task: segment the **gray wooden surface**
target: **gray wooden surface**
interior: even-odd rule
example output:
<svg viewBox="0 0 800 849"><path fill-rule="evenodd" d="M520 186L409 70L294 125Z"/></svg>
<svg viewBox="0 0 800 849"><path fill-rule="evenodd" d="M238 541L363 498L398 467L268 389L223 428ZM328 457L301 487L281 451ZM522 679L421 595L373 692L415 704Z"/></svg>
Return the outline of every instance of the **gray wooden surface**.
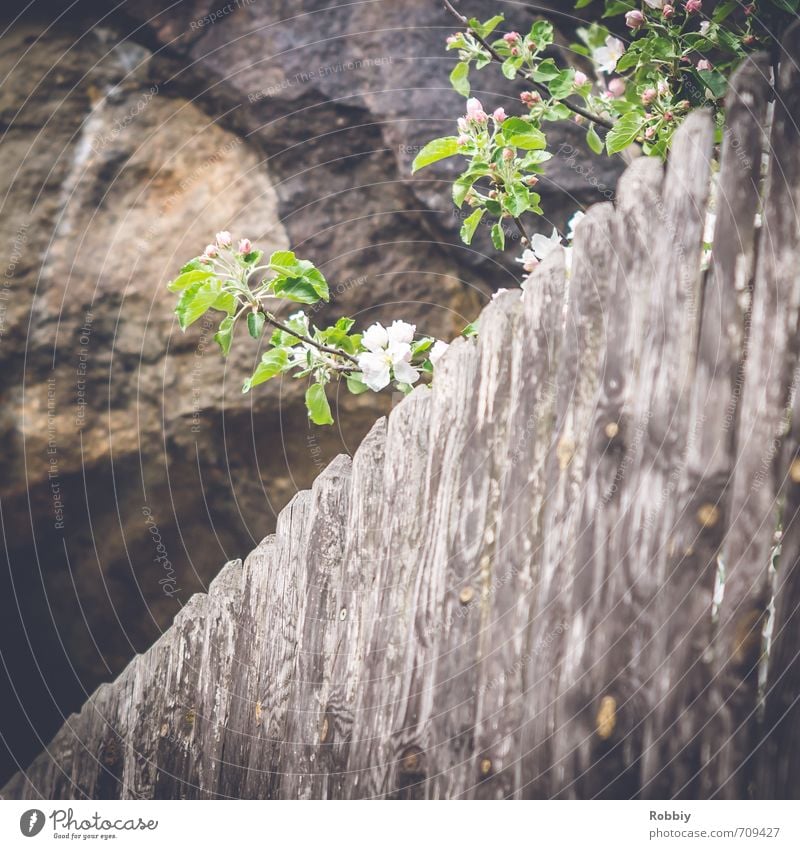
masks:
<svg viewBox="0 0 800 849"><path fill-rule="evenodd" d="M339 457L282 511L276 532L246 558L226 565L206 595L194 596L165 635L67 721L46 750L2 790L6 798L527 798L800 797L800 403L796 392L800 307L800 56L785 64L769 139L764 138L768 84L766 62L751 58L732 81L715 198L715 248L708 271L701 266L703 228L709 201L713 130L710 115L698 110L681 128L665 173L658 161L639 159L625 173L615 202L596 206L579 226L567 275L560 250L543 261L523 293L503 293L481 315L479 340L457 340L438 368L433 388L419 387L372 430L353 457Z"/></svg>

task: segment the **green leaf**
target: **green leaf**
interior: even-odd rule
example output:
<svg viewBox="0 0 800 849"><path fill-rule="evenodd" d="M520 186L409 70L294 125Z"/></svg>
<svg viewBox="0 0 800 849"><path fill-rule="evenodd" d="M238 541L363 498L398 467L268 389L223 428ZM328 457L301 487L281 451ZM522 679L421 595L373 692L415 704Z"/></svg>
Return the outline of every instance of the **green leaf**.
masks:
<svg viewBox="0 0 800 849"><path fill-rule="evenodd" d="M451 84L456 91L464 97L468 97L470 93L470 86L468 77L469 71L469 64L466 62L460 62L455 65L450 75L450 80Z"/></svg>
<svg viewBox="0 0 800 849"><path fill-rule="evenodd" d="M263 331L265 320L265 315L259 311L257 312L250 312L247 316L247 325L250 336L255 339L259 339Z"/></svg>
<svg viewBox="0 0 800 849"><path fill-rule="evenodd" d="M321 425L333 425L333 419L331 415L330 408L326 395L324 385L317 383L313 383L308 389L305 396L306 405L309 417L314 424Z"/></svg>
<svg viewBox="0 0 800 849"><path fill-rule="evenodd" d="M412 164L412 174L421 169L440 160L454 155L459 152L457 137L451 136L435 139L425 145L415 158Z"/></svg>
<svg viewBox="0 0 800 849"><path fill-rule="evenodd" d="M640 132L644 123L644 119L642 115L636 112L632 112L622 116L616 121L613 128L609 130L606 139L606 148L609 155L617 153L629 146L635 139Z"/></svg>
<svg viewBox="0 0 800 849"><path fill-rule="evenodd" d="M532 25L529 34L529 36L536 46L536 50L541 50L551 44L554 38L554 29L551 22L543 20L537 20Z"/></svg>
<svg viewBox="0 0 800 849"><path fill-rule="evenodd" d="M289 276L300 276L301 268L294 252L290 251L277 251L271 254L268 265L270 269L274 271L278 274Z"/></svg>
<svg viewBox="0 0 800 849"><path fill-rule="evenodd" d="M476 229L485 211L483 208L477 209L469 216L464 221L460 230L460 234L462 241L466 244L470 245Z"/></svg>
<svg viewBox="0 0 800 849"><path fill-rule="evenodd" d="M481 24L476 18L469 19L468 26L481 37L485 39L494 31L499 24L503 22L504 18L503 14L498 14L489 19Z"/></svg>
<svg viewBox="0 0 800 849"><path fill-rule="evenodd" d="M574 7L576 9L580 9L585 7L589 5L593 1L591 0L577 0L577 1Z"/></svg>
<svg viewBox="0 0 800 849"><path fill-rule="evenodd" d="M509 145L520 148L524 150L538 150L546 148L546 139L544 133L538 129L528 125L524 132L519 132L513 131L509 133L504 130L504 134Z"/></svg>
<svg viewBox="0 0 800 849"><path fill-rule="evenodd" d="M246 393L252 388L271 379L281 373L287 365L289 361L289 356L286 350L282 348L273 348L262 355L261 361L250 378L244 382L242 393Z"/></svg>
<svg viewBox="0 0 800 849"><path fill-rule="evenodd" d="M188 327L203 315L214 304L220 293L220 284L215 280L206 283L198 282L191 284L183 293L175 310L181 329L185 331Z"/></svg>
<svg viewBox="0 0 800 849"><path fill-rule="evenodd" d="M592 152L598 155L602 153L604 145L593 125L590 124L587 133L587 143Z"/></svg>
<svg viewBox="0 0 800 849"><path fill-rule="evenodd" d="M517 72L521 66L524 60L522 56L510 56L504 60L501 66L501 70L503 74L507 79L512 80L516 77Z"/></svg>
<svg viewBox="0 0 800 849"><path fill-rule="evenodd" d="M225 312L229 315L235 314L237 303L234 295L228 292L222 292L212 305L213 309Z"/></svg>
<svg viewBox="0 0 800 849"><path fill-rule="evenodd" d="M491 239L494 247L500 251L504 250L505 244L505 233L499 221L491 227Z"/></svg>
<svg viewBox="0 0 800 849"><path fill-rule="evenodd" d="M183 274L189 271L200 270L208 269L198 258L194 258L182 266L179 273Z"/></svg>
<svg viewBox="0 0 800 849"><path fill-rule="evenodd" d="M308 304L314 304L318 302L320 298L315 288L307 279L300 277L286 277L280 276L270 282L270 291L277 297L283 298L294 302Z"/></svg>
<svg viewBox="0 0 800 849"><path fill-rule="evenodd" d="M195 269L182 270L182 273L176 278L167 284L167 288L173 292L180 292L184 290L194 283L201 282L208 280L213 274L212 270ZM189 263L184 269L188 269Z"/></svg>
<svg viewBox="0 0 800 849"><path fill-rule="evenodd" d="M234 318L230 316L226 316L220 323L218 331L213 337L220 347L223 356L228 356L232 342L234 323Z"/></svg>
<svg viewBox="0 0 800 849"><path fill-rule="evenodd" d="M533 70L532 76L535 81L540 82L546 82L557 77L560 72L553 59L548 58L540 62L536 69Z"/></svg>
<svg viewBox="0 0 800 849"><path fill-rule="evenodd" d="M263 255L263 251L259 250L255 250L243 255L243 259L246 264L251 265L256 265L260 260Z"/></svg>
<svg viewBox="0 0 800 849"><path fill-rule="evenodd" d="M725 76L716 70L706 71L696 71L696 73L705 87L711 91L712 96L716 99L723 98L727 89L727 80Z"/></svg>
<svg viewBox="0 0 800 849"><path fill-rule="evenodd" d="M353 394L358 395L365 392L370 388L363 382L361 373L353 373L347 376L346 383L349 391Z"/></svg>
<svg viewBox="0 0 800 849"><path fill-rule="evenodd" d="M608 18L623 14L631 10L635 7L633 2L629 0L612 0L607 3L602 18Z"/></svg>
<svg viewBox="0 0 800 849"><path fill-rule="evenodd" d="M466 338L477 336L478 332L478 320L472 322L465 326L461 332L461 335Z"/></svg>

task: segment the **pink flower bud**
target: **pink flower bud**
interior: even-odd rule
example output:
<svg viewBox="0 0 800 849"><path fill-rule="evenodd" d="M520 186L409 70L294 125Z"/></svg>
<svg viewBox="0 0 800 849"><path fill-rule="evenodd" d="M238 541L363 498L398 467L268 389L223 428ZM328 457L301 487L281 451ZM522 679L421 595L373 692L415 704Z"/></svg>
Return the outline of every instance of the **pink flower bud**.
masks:
<svg viewBox="0 0 800 849"><path fill-rule="evenodd" d="M527 106L531 106L532 104L537 103L541 101L541 96L538 92L534 91L525 91L520 94L520 99L523 104Z"/></svg>
<svg viewBox="0 0 800 849"><path fill-rule="evenodd" d="M662 80L663 81L659 81L657 88L658 94L660 96L666 96L669 92L669 86L666 81Z"/></svg>
<svg viewBox="0 0 800 849"><path fill-rule="evenodd" d="M642 92L641 100L644 105L648 105L652 103L657 97L657 93L656 89L652 88L647 88Z"/></svg>
<svg viewBox="0 0 800 849"><path fill-rule="evenodd" d="M667 121L672 121L674 116L672 112L668 110L664 114L664 119Z"/></svg>
<svg viewBox="0 0 800 849"><path fill-rule="evenodd" d="M751 16L755 11L755 7L754 3L749 5L745 6L743 10L745 15L747 16Z"/></svg>
<svg viewBox="0 0 800 849"><path fill-rule="evenodd" d="M503 108L499 106L493 113L493 118L496 123L501 123L506 120L507 116Z"/></svg>
<svg viewBox="0 0 800 849"><path fill-rule="evenodd" d="M514 150L510 148L504 148L502 154L503 160L507 162L512 160L514 157Z"/></svg>
<svg viewBox="0 0 800 849"><path fill-rule="evenodd" d="M710 62L706 59L700 59L696 65L696 69L700 71L708 71L712 70L712 66Z"/></svg>
<svg viewBox="0 0 800 849"><path fill-rule="evenodd" d="M216 234L216 242L219 247L230 247L232 243L232 238L230 232L226 231L221 231Z"/></svg>
<svg viewBox="0 0 800 849"><path fill-rule="evenodd" d="M608 90L612 96L616 98L621 97L624 95L626 87L625 81L619 77L614 77L608 84Z"/></svg>
<svg viewBox="0 0 800 849"><path fill-rule="evenodd" d="M685 9L688 14L692 14L701 11L702 7L702 0L686 0Z"/></svg>
<svg viewBox="0 0 800 849"><path fill-rule="evenodd" d="M446 39L446 45L450 46L457 42L458 39L458 35L454 34L450 34Z"/></svg>
<svg viewBox="0 0 800 849"><path fill-rule="evenodd" d="M459 130L462 134L468 132L469 128L468 121L466 117L459 117L457 124Z"/></svg>
<svg viewBox="0 0 800 849"><path fill-rule="evenodd" d="M647 127L644 134L646 139L650 140L651 139L655 136L655 128L653 127Z"/></svg>
<svg viewBox="0 0 800 849"><path fill-rule="evenodd" d="M528 175L523 181L529 186L534 186L539 182L539 178L535 175Z"/></svg>
<svg viewBox="0 0 800 849"><path fill-rule="evenodd" d="M626 25L632 30L636 30L642 26L645 20L643 13L639 10L635 9L627 12L625 18ZM692 0L688 1L692 3Z"/></svg>
<svg viewBox="0 0 800 849"><path fill-rule="evenodd" d="M511 48L510 52L512 56L517 57L520 55L520 51L518 47L517 48L516 46Z"/></svg>
<svg viewBox="0 0 800 849"><path fill-rule="evenodd" d="M470 140L468 135L464 134L460 134L457 139L457 144L460 146L465 146Z"/></svg>
<svg viewBox="0 0 800 849"><path fill-rule="evenodd" d="M252 252L252 244L250 240L246 238L240 240L238 247L239 252L243 254L247 254Z"/></svg>
<svg viewBox="0 0 800 849"><path fill-rule="evenodd" d="M467 101L467 119L480 123L484 123L489 119L483 108L481 102L476 98L469 98Z"/></svg>
<svg viewBox="0 0 800 849"><path fill-rule="evenodd" d="M204 253L208 258L212 258L216 256L218 252L217 246L214 244L210 244L206 246Z"/></svg>
<svg viewBox="0 0 800 849"><path fill-rule="evenodd" d="M518 32L513 31L504 35L503 39L506 43L510 45L514 44L519 41L521 37Z"/></svg>
<svg viewBox="0 0 800 849"><path fill-rule="evenodd" d="M575 71L574 80L574 84L579 87L584 85L588 80L587 75L581 71Z"/></svg>
<svg viewBox="0 0 800 849"><path fill-rule="evenodd" d="M674 17L675 13L675 7L669 4L665 4L662 9L662 15L664 19L669 20Z"/></svg>

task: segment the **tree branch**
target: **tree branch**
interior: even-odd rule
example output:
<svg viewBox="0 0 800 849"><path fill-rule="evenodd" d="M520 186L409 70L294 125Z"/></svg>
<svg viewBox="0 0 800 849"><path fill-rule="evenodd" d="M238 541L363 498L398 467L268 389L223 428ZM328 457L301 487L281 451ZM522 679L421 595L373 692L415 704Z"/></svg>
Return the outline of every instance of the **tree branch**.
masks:
<svg viewBox="0 0 800 849"><path fill-rule="evenodd" d="M459 12L455 8L449 0L443 0L444 7L455 17L489 54L495 60L502 64L503 59L485 39L471 28L467 18ZM571 112L607 129L613 128L612 122L587 110L582 107L567 100L561 101ZM549 98L551 94L546 85L539 83L533 79L529 72L522 72L521 76L533 85L540 93L545 95Z"/></svg>
<svg viewBox="0 0 800 849"><path fill-rule="evenodd" d="M259 304L259 310L264 315L265 319L269 324L282 331L314 347L323 352L340 357L350 362L355 366L358 367L357 359L351 355L339 349L330 347L316 341L310 337L299 334L286 325L282 323L263 307Z"/></svg>

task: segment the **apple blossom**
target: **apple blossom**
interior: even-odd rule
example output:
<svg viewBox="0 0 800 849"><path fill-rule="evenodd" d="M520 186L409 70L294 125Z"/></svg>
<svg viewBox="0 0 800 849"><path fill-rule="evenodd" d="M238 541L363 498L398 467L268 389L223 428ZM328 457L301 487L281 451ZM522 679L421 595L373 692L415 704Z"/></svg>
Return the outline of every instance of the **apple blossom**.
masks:
<svg viewBox="0 0 800 849"><path fill-rule="evenodd" d="M641 97L641 100L644 105L648 105L654 101L657 97L657 93L656 89L651 87L644 90Z"/></svg>
<svg viewBox="0 0 800 849"><path fill-rule="evenodd" d="M614 97L621 97L624 95L626 88L626 82L620 77L616 77L608 82L608 92Z"/></svg>
<svg viewBox="0 0 800 849"><path fill-rule="evenodd" d="M551 236L547 237L541 234L534 234L530 241L531 245L531 249L538 260L543 260L554 250L563 244L556 228L554 226Z"/></svg>
<svg viewBox="0 0 800 849"><path fill-rule="evenodd" d="M628 11L625 15L625 19L626 25L632 30L637 30L642 26L645 20L643 13L637 9Z"/></svg>
<svg viewBox="0 0 800 849"><path fill-rule="evenodd" d="M574 84L579 87L584 85L588 80L588 78L586 74L579 70L575 72L574 79Z"/></svg>
<svg viewBox="0 0 800 849"><path fill-rule="evenodd" d="M520 41L521 37L519 33L513 31L504 35L503 39L506 43L510 45Z"/></svg>
<svg viewBox="0 0 800 849"><path fill-rule="evenodd" d="M674 17L675 13L675 9L673 5L669 4L665 4L662 9L662 15L664 19L669 20Z"/></svg>
<svg viewBox="0 0 800 849"><path fill-rule="evenodd" d="M710 62L706 59L702 59L697 62L696 67L697 70L709 71L712 70L712 66Z"/></svg>
<svg viewBox="0 0 800 849"><path fill-rule="evenodd" d="M476 98L469 98L467 101L467 109L466 118L477 123L484 123L487 121L488 117L482 106L481 102Z"/></svg>
<svg viewBox="0 0 800 849"><path fill-rule="evenodd" d="M243 254L248 254L252 252L252 244L250 240L246 238L240 240L238 247L239 252Z"/></svg>
<svg viewBox="0 0 800 849"><path fill-rule="evenodd" d="M357 362L367 386L374 391L380 391L388 385L393 378L400 383L413 384L418 380L419 371L411 365L412 354L410 344L405 339L413 338L414 326L403 322L394 322L392 326L388 329L377 323L371 326L362 336L362 343L367 351L358 355Z"/></svg>
<svg viewBox="0 0 800 849"><path fill-rule="evenodd" d="M592 52L592 58L599 72L609 73L613 72L619 59L621 58L625 51L624 43L619 39L609 35L605 40L605 46L596 48Z"/></svg>
<svg viewBox="0 0 800 849"><path fill-rule="evenodd" d="M495 109L492 116L494 121L497 123L502 123L507 119L507 115L502 107L497 107L499 108Z"/></svg>
<svg viewBox="0 0 800 849"><path fill-rule="evenodd" d="M686 0L685 7L687 14L695 13L701 11L702 7L702 3L701 0Z"/></svg>
<svg viewBox="0 0 800 849"><path fill-rule="evenodd" d="M539 260L533 250L529 249L525 249L522 255L514 260L523 265L523 270L527 273L531 273L539 262Z"/></svg>
<svg viewBox="0 0 800 849"><path fill-rule="evenodd" d="M216 234L216 244L220 247L230 247L232 243L232 238L230 232L226 231L221 231Z"/></svg>

